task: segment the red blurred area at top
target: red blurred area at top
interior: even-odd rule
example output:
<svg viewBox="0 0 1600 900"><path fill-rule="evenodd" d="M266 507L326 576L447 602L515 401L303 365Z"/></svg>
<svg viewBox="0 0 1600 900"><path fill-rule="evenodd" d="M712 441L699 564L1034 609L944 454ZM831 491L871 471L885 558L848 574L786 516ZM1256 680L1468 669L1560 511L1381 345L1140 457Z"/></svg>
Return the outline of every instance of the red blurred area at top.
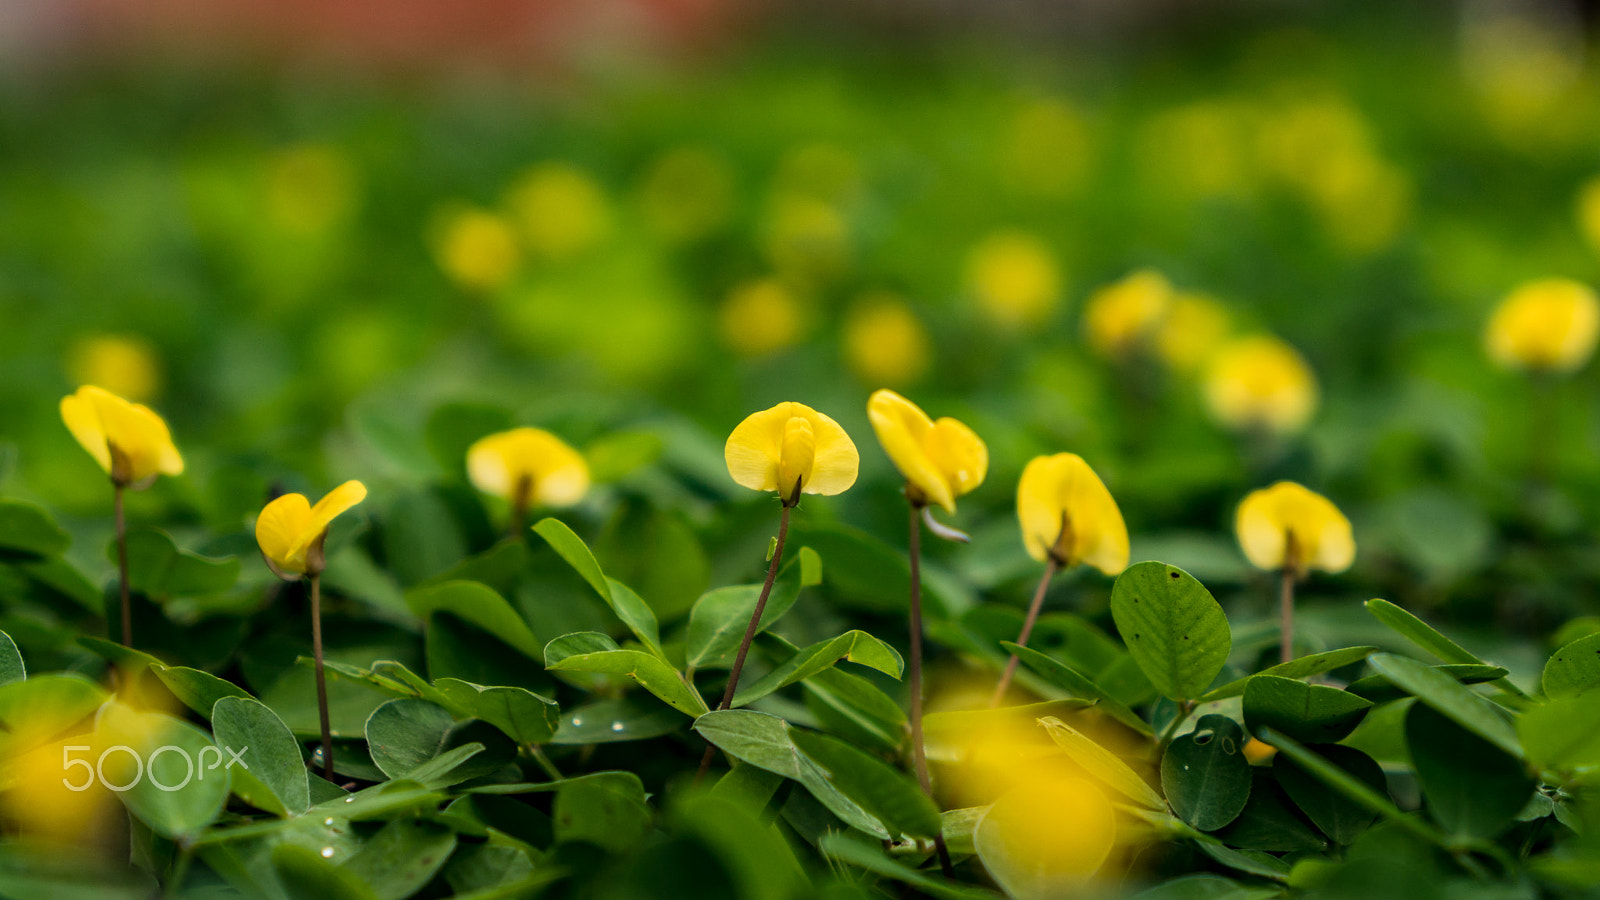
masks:
<svg viewBox="0 0 1600 900"><path fill-rule="evenodd" d="M577 51L615 49L690 50L720 37L732 22L732 0L272 0L268 2L217 2L213 0L23 0L8 10L0 8L0 32L11 31L10 52L84 51L178 54L217 62L257 56L288 59L315 58L385 66L487 65L514 68L559 62Z"/></svg>

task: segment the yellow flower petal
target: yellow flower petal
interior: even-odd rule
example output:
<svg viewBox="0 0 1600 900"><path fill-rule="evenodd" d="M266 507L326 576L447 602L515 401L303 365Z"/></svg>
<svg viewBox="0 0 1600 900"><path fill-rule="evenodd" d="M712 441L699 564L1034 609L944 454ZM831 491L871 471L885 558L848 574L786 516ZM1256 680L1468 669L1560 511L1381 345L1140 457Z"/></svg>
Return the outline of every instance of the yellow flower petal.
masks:
<svg viewBox="0 0 1600 900"><path fill-rule="evenodd" d="M803 493L834 495L848 489L856 479L859 463L859 455L851 439L834 420L801 403L785 402L748 416L731 433L725 447L725 459L731 476L736 483L753 490L776 491L786 499L799 479Z"/></svg>
<svg viewBox="0 0 1600 900"><path fill-rule="evenodd" d="M291 558L292 551L311 516L311 507L305 495L294 493L281 496L268 503L258 515L255 532L258 543L265 557L279 570L288 574L303 574L305 570L303 554L298 560Z"/></svg>
<svg viewBox="0 0 1600 900"><path fill-rule="evenodd" d="M1600 334L1600 300L1588 286L1569 279L1544 279L1519 286L1496 308L1486 327L1484 338L1488 354L1496 364L1506 368L1570 372L1582 366L1591 357Z"/></svg>
<svg viewBox="0 0 1600 900"><path fill-rule="evenodd" d="M987 449L982 440L968 427L955 419L945 418L933 423L920 408L892 390L880 389L869 398L868 414L881 445L896 467L907 480L913 499L936 504L951 512L955 511L955 499L978 487L986 476L988 461Z"/></svg>
<svg viewBox="0 0 1600 900"><path fill-rule="evenodd" d="M313 508L303 494L286 494L270 502L259 514L256 525L256 536L263 553L281 573L299 575L307 573L310 550L325 533L334 518L366 499L367 490L361 482L352 480L346 482L328 493Z"/></svg>
<svg viewBox="0 0 1600 900"><path fill-rule="evenodd" d="M567 506L581 501L589 486L588 467L581 454L549 432L532 428L519 428L482 437L468 449L467 466L470 480L479 491L513 500L519 485L526 479L530 493L528 499L534 505Z"/></svg>
<svg viewBox="0 0 1600 900"><path fill-rule="evenodd" d="M113 479L122 485L140 487L160 474L175 475L183 473L183 462L161 417L143 405L131 403L99 387L86 385L62 400L61 407L63 421L78 441Z"/></svg>
<svg viewBox="0 0 1600 900"><path fill-rule="evenodd" d="M1025 468L1018 486L1017 511L1027 551L1037 560L1045 561L1061 539L1064 523L1069 530L1065 547L1061 547L1061 563L1069 566L1082 562L1099 569L1107 575L1116 575L1127 566L1130 551L1127 530L1119 508L1101 480L1081 457L1069 452L1050 456L1035 457Z"/></svg>
<svg viewBox="0 0 1600 900"><path fill-rule="evenodd" d="M1218 350L1207 367L1203 387L1208 410L1222 425L1240 430L1258 428L1281 433L1294 433L1308 422L1317 405L1318 389L1315 376L1302 356L1291 346L1275 337L1258 335L1234 340Z"/></svg>
<svg viewBox="0 0 1600 900"><path fill-rule="evenodd" d="M1150 340L1168 314L1174 298L1173 286L1162 274L1153 270L1140 270L1097 290L1090 298L1084 314L1084 327L1091 346L1104 357L1120 357L1129 354Z"/></svg>
<svg viewBox="0 0 1600 900"><path fill-rule="evenodd" d="M1329 572L1341 572L1352 564L1356 550L1350 523L1334 504L1326 498L1296 483L1284 481L1253 492L1244 499L1237 512L1236 531L1242 549L1251 563L1264 570L1281 570L1286 564L1288 542L1291 534L1295 545L1297 570L1301 573L1313 568Z"/></svg>
<svg viewBox="0 0 1600 900"><path fill-rule="evenodd" d="M1155 344L1159 353L1169 366L1181 372L1189 373L1198 369L1223 342L1231 328L1228 310L1218 301L1201 294L1185 293L1175 297L1165 320L1155 336Z"/></svg>

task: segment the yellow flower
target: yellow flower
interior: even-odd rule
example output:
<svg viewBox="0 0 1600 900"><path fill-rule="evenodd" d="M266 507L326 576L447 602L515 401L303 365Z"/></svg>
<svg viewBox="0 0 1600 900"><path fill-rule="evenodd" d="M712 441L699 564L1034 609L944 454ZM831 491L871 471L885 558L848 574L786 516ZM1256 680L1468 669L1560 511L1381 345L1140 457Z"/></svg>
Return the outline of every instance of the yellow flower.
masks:
<svg viewBox="0 0 1600 900"><path fill-rule="evenodd" d="M869 417L883 449L907 481L907 495L918 506L935 503L949 512L955 512L955 499L977 488L984 481L988 464L988 451L983 441L965 424L946 416L934 422L916 405L891 390L881 389L870 395L868 407Z"/></svg>
<svg viewBox="0 0 1600 900"><path fill-rule="evenodd" d="M1016 327L1038 324L1052 312L1059 299L1062 278L1056 260L1046 244L1034 235L1019 231L1006 230L991 234L972 249L967 260L967 281L970 289L984 310L1003 326Z"/></svg>
<svg viewBox="0 0 1600 900"><path fill-rule="evenodd" d="M557 437L544 430L524 427L485 436L468 448L467 465L470 480L478 490L510 500L517 505L534 504L552 506L570 506L582 499L590 484L588 467L582 455Z"/></svg>
<svg viewBox="0 0 1600 900"><path fill-rule="evenodd" d="M799 403L785 402L745 418L731 433L724 448L728 471L736 483L753 490L778 492L788 506L797 501L799 493L837 495L852 486L857 477L859 457L856 447L843 429L833 419Z"/></svg>
<svg viewBox="0 0 1600 900"><path fill-rule="evenodd" d="M1494 311L1486 327L1484 338L1488 354L1494 362L1504 368L1570 372L1584 365L1593 353L1600 330L1600 301L1588 286L1569 279L1552 278L1525 283L1514 290Z"/></svg>
<svg viewBox="0 0 1600 900"><path fill-rule="evenodd" d="M1181 372L1192 372L1199 368L1227 336L1230 326L1230 319L1227 309L1214 299L1200 294L1182 293L1174 298L1166 317L1155 335L1155 345L1158 352L1168 365Z"/></svg>
<svg viewBox="0 0 1600 900"><path fill-rule="evenodd" d="M1126 568L1129 558L1129 537L1120 510L1101 480L1082 458L1072 452L1033 458L1024 469L1018 486L1017 511L1025 545L1032 558L1042 562L1051 557L1064 568L1084 562L1112 576Z"/></svg>
<svg viewBox="0 0 1600 900"><path fill-rule="evenodd" d="M1100 288L1091 295L1084 313L1084 327L1091 346L1102 355L1109 357L1122 357L1138 349L1152 337L1165 320L1173 302L1174 288L1161 273L1148 269L1134 272L1114 283Z"/></svg>
<svg viewBox="0 0 1600 900"><path fill-rule="evenodd" d="M1204 395L1211 414L1224 425L1238 429L1260 428L1281 433L1291 433L1303 427L1316 409L1318 390L1315 375L1301 355L1291 346L1275 337L1259 335L1234 340L1218 350L1208 366L1204 379Z"/></svg>
<svg viewBox="0 0 1600 900"><path fill-rule="evenodd" d="M778 271L805 282L828 279L848 269L851 255L849 224L843 211L835 204L811 195L785 192L771 202L763 228L763 245L767 258Z"/></svg>
<svg viewBox="0 0 1600 900"><path fill-rule="evenodd" d="M721 309L719 323L723 340L735 351L744 356L762 356L791 346L799 340L805 328L804 310L794 292L777 278L764 278L742 284L733 289Z"/></svg>
<svg viewBox="0 0 1600 900"><path fill-rule="evenodd" d="M137 402L149 399L160 391L162 380L161 367L153 347L145 340L136 336L103 334L86 337L74 343L69 353L67 363L68 374L80 384L104 385L110 392Z"/></svg>
<svg viewBox="0 0 1600 900"><path fill-rule="evenodd" d="M522 175L508 192L507 203L516 215L528 245L535 253L554 259L570 257L589 248L604 238L610 228L610 213L604 192L591 176L576 167L563 163L551 162L535 166Z"/></svg>
<svg viewBox="0 0 1600 900"><path fill-rule="evenodd" d="M521 253L513 227L503 216L481 209L462 209L445 215L441 220L434 243L435 256L442 269L457 284L470 290L483 291L495 290L508 283L521 263Z"/></svg>
<svg viewBox="0 0 1600 900"><path fill-rule="evenodd" d="M930 361L930 339L922 322L905 302L891 295L873 294L861 298L845 319L844 330L845 355L850 366L858 377L867 383L899 386L913 383L924 374Z"/></svg>
<svg viewBox="0 0 1600 900"><path fill-rule="evenodd" d="M176 475L183 473L184 464L161 417L143 405L129 402L99 387L84 384L77 392L62 399L60 409L63 421L76 439L111 477L116 485L138 489L146 488L159 474Z"/></svg>
<svg viewBox="0 0 1600 900"><path fill-rule="evenodd" d="M1050 777L1016 787L1000 797L987 809L975 830L974 839L986 867L1008 896L1023 898L1059 898L1098 893L1085 888L1115 848L1117 837L1117 812L1098 784L1087 778L1074 778L1052 773Z"/></svg>
<svg viewBox="0 0 1600 900"><path fill-rule="evenodd" d="M1251 563L1260 569L1274 571L1290 568L1299 576L1313 568L1334 573L1342 571L1352 564L1356 550L1350 523L1334 504L1326 498L1296 483L1281 481L1268 488L1254 491L1243 500L1237 512L1236 531L1242 549Z"/></svg>
<svg viewBox="0 0 1600 900"><path fill-rule="evenodd" d="M334 489L312 506L304 495L296 493L282 495L266 505L258 516L255 531L259 546L268 564L281 579L292 580L302 575L319 575L324 567L323 544L329 525L336 517L364 500L368 491L361 482L350 480Z"/></svg>

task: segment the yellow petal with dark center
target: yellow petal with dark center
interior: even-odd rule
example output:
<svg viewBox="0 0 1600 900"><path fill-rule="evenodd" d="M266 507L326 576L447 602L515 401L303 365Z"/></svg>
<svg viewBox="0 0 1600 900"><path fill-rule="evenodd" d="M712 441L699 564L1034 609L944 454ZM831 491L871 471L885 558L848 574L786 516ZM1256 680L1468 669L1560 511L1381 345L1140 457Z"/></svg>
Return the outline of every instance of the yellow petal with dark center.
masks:
<svg viewBox="0 0 1600 900"><path fill-rule="evenodd" d="M834 420L800 403L785 402L750 415L734 429L725 445L725 459L730 475L736 483L753 490L774 491L787 498L797 477L801 480L803 493L833 495L848 489L855 481L859 465L859 455L851 439Z"/></svg>
<svg viewBox="0 0 1600 900"><path fill-rule="evenodd" d="M880 389L869 397L868 413L875 432L883 449L914 491L920 493L923 499L953 512L955 495L943 471L930 455L927 446L927 439L934 426L926 414L912 402L890 390Z"/></svg>
<svg viewBox="0 0 1600 900"><path fill-rule="evenodd" d="M788 498L796 488L803 488L810 478L815 461L816 440L814 431L809 421L805 417L793 416L785 422L781 441L777 479L780 495Z"/></svg>
<svg viewBox="0 0 1600 900"><path fill-rule="evenodd" d="M1031 556L1040 561L1045 561L1061 539L1063 524L1070 531L1061 550L1062 562L1066 564L1086 563L1109 575L1116 575L1126 567L1129 557L1129 541L1126 527L1119 508L1095 472L1076 454L1063 453L1034 458L1025 468L1018 486L1017 510L1025 545Z"/></svg>
<svg viewBox="0 0 1600 900"><path fill-rule="evenodd" d="M61 407L63 419L74 436L106 471L121 483L137 485L160 474L177 475L183 471L183 461L172 440L167 425L161 417L143 405L129 402L96 386L84 385L73 395L63 399Z"/></svg>
<svg viewBox="0 0 1600 900"><path fill-rule="evenodd" d="M467 465L470 480L478 490L512 500L519 485L525 478L532 489L530 501L538 505L561 506L570 505L582 499L590 483L587 465L581 454L549 432L525 427L489 435L475 442L468 450Z"/></svg>
<svg viewBox="0 0 1600 900"><path fill-rule="evenodd" d="M1285 481L1251 493L1240 505L1236 519L1236 531L1242 549L1252 564L1264 570L1280 570L1285 566L1289 537L1293 534L1296 568L1301 572L1314 568L1330 572L1341 572L1352 564L1356 550L1350 522L1329 499L1298 484Z"/></svg>
<svg viewBox="0 0 1600 900"><path fill-rule="evenodd" d="M1600 300L1587 285L1568 279L1546 279L1525 284L1517 288L1496 308L1485 330L1486 348L1492 360L1503 367L1568 372L1581 366L1591 357L1600 334Z"/></svg>

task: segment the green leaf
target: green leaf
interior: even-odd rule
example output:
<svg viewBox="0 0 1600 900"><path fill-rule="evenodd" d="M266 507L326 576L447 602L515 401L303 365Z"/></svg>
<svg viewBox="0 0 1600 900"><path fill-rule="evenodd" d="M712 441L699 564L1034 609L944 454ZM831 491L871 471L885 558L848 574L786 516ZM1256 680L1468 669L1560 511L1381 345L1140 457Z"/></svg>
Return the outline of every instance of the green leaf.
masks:
<svg viewBox="0 0 1600 900"><path fill-rule="evenodd" d="M0 631L0 685L23 681L26 677L26 669L20 653L15 643L5 632Z"/></svg>
<svg viewBox="0 0 1600 900"><path fill-rule="evenodd" d="M475 582L455 581L414 588L406 593L407 604L418 617L426 619L439 612L446 612L480 628L534 660L542 658L542 646L527 625L506 600L487 586Z"/></svg>
<svg viewBox="0 0 1600 900"><path fill-rule="evenodd" d="M863 631L851 630L834 638L816 643L800 650L758 680L741 688L733 699L733 705L746 705L787 686L803 680L832 667L840 661L847 661L871 668L897 679L901 676L904 661L893 647Z"/></svg>
<svg viewBox="0 0 1600 900"><path fill-rule="evenodd" d="M356 854L344 862L342 867L368 887L379 900L404 900L428 884L457 847L457 836L451 829L434 822L411 819L397 819L386 824L362 845Z"/></svg>
<svg viewBox="0 0 1600 900"><path fill-rule="evenodd" d="M358 874L323 858L318 851L298 844L285 842L274 845L270 852L270 859L284 890L293 898L318 898L322 900L378 900L376 894L363 882Z"/></svg>
<svg viewBox="0 0 1600 900"><path fill-rule="evenodd" d="M1262 767L1252 767L1252 781L1249 800L1238 817L1215 834L1230 847L1275 852L1321 852L1328 844L1315 830L1307 817L1296 809L1269 769Z"/></svg>
<svg viewBox="0 0 1600 900"><path fill-rule="evenodd" d="M1241 872L1278 881L1286 881L1290 871L1289 863L1267 853L1256 851L1236 850L1220 844L1207 841L1201 841L1196 843L1200 850L1221 864Z"/></svg>
<svg viewBox="0 0 1600 900"><path fill-rule="evenodd" d="M177 699L198 714L209 718L217 702L225 697L250 698L248 692L230 682L201 670L185 667L171 667L162 665L150 667L155 674Z"/></svg>
<svg viewBox="0 0 1600 900"><path fill-rule="evenodd" d="M725 710L705 714L696 719L694 728L703 738L739 760L800 782L820 803L846 823L886 840L889 833L878 820L845 795L830 781L821 767L802 751L793 741L789 724L780 717L748 710Z"/></svg>
<svg viewBox="0 0 1600 900"><path fill-rule="evenodd" d="M1251 769L1243 754L1244 735L1238 724L1225 716L1207 715L1199 719L1194 730L1173 740L1162 757L1161 776L1163 791L1174 813L1186 823L1201 831L1212 831L1223 827L1239 816L1248 801L1251 787Z"/></svg>
<svg viewBox="0 0 1600 900"><path fill-rule="evenodd" d="M366 721L365 732L372 761L391 779L402 778L443 751L448 733L455 721L450 713L439 705L419 699L402 698L388 701L377 708Z"/></svg>
<svg viewBox="0 0 1600 900"><path fill-rule="evenodd" d="M263 704L253 698L224 697L217 700L210 717L217 746L223 751L222 762L232 770L234 792L251 805L270 812L293 815L304 813L310 806L308 775L299 743L279 717ZM242 764L234 765L233 758L239 758Z"/></svg>
<svg viewBox="0 0 1600 900"><path fill-rule="evenodd" d="M939 810L914 781L898 770L840 740L814 732L791 730L789 736L796 746L822 768L826 776L838 789L881 822L895 840L901 835L931 839L939 834L941 825Z"/></svg>
<svg viewBox="0 0 1600 900"><path fill-rule="evenodd" d="M641 651L617 649L566 656L547 668L553 671L593 672L628 677L669 705L690 716L696 716L709 711L703 698L685 682L678 671L658 657Z"/></svg>
<svg viewBox="0 0 1600 900"><path fill-rule="evenodd" d="M907 716L897 702L865 678L834 668L818 673L802 682L807 707L818 719L826 730L885 753L897 754L907 737Z"/></svg>
<svg viewBox="0 0 1600 900"><path fill-rule="evenodd" d="M1353 731L1373 704L1366 699L1329 686L1308 684L1294 679L1260 673L1249 679L1243 698L1242 708L1246 726L1253 732L1261 727L1269 727L1306 743L1335 743Z"/></svg>
<svg viewBox="0 0 1600 900"><path fill-rule="evenodd" d="M1522 751L1513 728L1499 707L1438 670L1418 661L1389 654L1376 654L1367 660L1373 669L1400 688L1516 758L1522 758Z"/></svg>
<svg viewBox="0 0 1600 900"><path fill-rule="evenodd" d="M561 745L580 745L648 739L679 731L686 722L678 711L650 700L630 696L604 700L571 709L562 714L559 726L549 743Z"/></svg>
<svg viewBox="0 0 1600 900"><path fill-rule="evenodd" d="M725 799L714 789L707 795L694 796L675 805L672 818L673 831L690 833L710 850L735 883L737 892L733 895L748 900L786 900L805 895L811 886L798 860L776 824L759 819L760 807L752 809ZM763 772L775 785L783 781L777 776ZM740 766L744 770L757 771L754 767Z"/></svg>
<svg viewBox="0 0 1600 900"><path fill-rule="evenodd" d="M618 780L573 780L559 785L552 814L556 841L563 843L582 841L595 844L614 853L626 852L641 840L650 829L651 817L642 786L636 783Z"/></svg>
<svg viewBox="0 0 1600 900"><path fill-rule="evenodd" d="M606 577L588 546L564 523L554 518L545 518L532 527L595 591L646 648L665 662L665 657L660 648L659 628L654 612L635 594L619 582Z"/></svg>
<svg viewBox="0 0 1600 900"><path fill-rule="evenodd" d="M76 643L114 664L125 672L132 674L141 673L146 669L154 670L165 666L164 662L151 654L102 638L86 635L81 635L76 638Z"/></svg>
<svg viewBox="0 0 1600 900"><path fill-rule="evenodd" d="M58 555L66 551L71 543L71 536L59 527L43 508L28 502L4 498L0 503L0 558L23 559Z"/></svg>
<svg viewBox="0 0 1600 900"><path fill-rule="evenodd" d="M575 632L555 638L546 644L543 657L547 668L552 667L568 657L612 651L620 648L610 636L599 632Z"/></svg>
<svg viewBox="0 0 1600 900"><path fill-rule="evenodd" d="M74 674L38 674L26 680L0 685L0 759L11 759L43 744L93 714L109 697L103 688L83 676ZM7 774L0 769L0 783Z"/></svg>
<svg viewBox="0 0 1600 900"><path fill-rule="evenodd" d="M1522 762L1424 703L1416 703L1408 712L1405 725L1407 744L1431 817L1450 833L1492 839L1505 830L1533 794L1536 786Z"/></svg>
<svg viewBox="0 0 1600 900"><path fill-rule="evenodd" d="M1386 600L1374 599L1366 602L1365 607L1375 618L1419 647L1447 664L1468 665L1488 665L1485 661L1474 655L1406 610ZM1526 696L1524 692L1513 684L1509 679L1502 678L1494 682L1498 688L1517 696Z"/></svg>
<svg viewBox="0 0 1600 900"><path fill-rule="evenodd" d="M128 746L132 751L106 755L97 761L97 771L104 784L133 786L118 795L130 812L160 836L173 839L193 837L210 825L221 812L230 793L231 771L223 766L210 767L211 758L219 754L209 735L190 724L158 713L139 713L119 704L107 704L98 722L101 734L114 744Z"/></svg>
<svg viewBox="0 0 1600 900"><path fill-rule="evenodd" d="M730 664L748 626L763 585L736 585L712 590L702 595L690 610L686 651L687 665L697 669ZM819 583L821 578L820 560L810 548L801 548L797 557L784 566L768 599L757 634L767 630L792 608L802 588Z"/></svg>
<svg viewBox="0 0 1600 900"><path fill-rule="evenodd" d="M878 848L867 846L851 835L834 833L824 836L817 843L818 850L828 859L858 867L877 875L898 881L932 897L948 900L999 900L1000 896L995 892L953 881L919 871L886 856Z"/></svg>
<svg viewBox="0 0 1600 900"><path fill-rule="evenodd" d="M1591 698L1568 697L1547 702L1524 711L1517 719L1517 731L1530 763L1541 769L1556 772L1569 772L1577 768L1600 767L1600 705Z"/></svg>
<svg viewBox="0 0 1600 900"><path fill-rule="evenodd" d="M1557 650L1547 662L1542 675L1542 686L1545 694L1553 699L1575 696L1600 686L1600 633L1595 633L1569 643Z"/></svg>
<svg viewBox="0 0 1600 900"><path fill-rule="evenodd" d="M1197 698L1197 702L1208 703L1243 695L1247 684L1254 677L1265 675L1296 679L1327 672L1363 660L1378 649L1372 646L1361 646L1321 652L1302 657L1267 668L1252 676L1246 676L1214 689Z"/></svg>
<svg viewBox="0 0 1600 900"><path fill-rule="evenodd" d="M18 841L0 844L0 896L22 900L147 900L158 892L159 886L151 875L126 864L112 862L105 854L82 848L52 846L47 853L29 842Z"/></svg>
<svg viewBox="0 0 1600 900"><path fill-rule="evenodd" d="M466 715L491 723L520 744L541 744L550 741L559 722L559 708L556 702L519 687L503 686L486 687L451 678L441 678L435 684L435 688Z"/></svg>
<svg viewBox="0 0 1600 900"><path fill-rule="evenodd" d="M1365 698L1377 704L1399 699L1409 695L1382 675L1374 674L1359 679L1349 684L1345 689L1349 692ZM1463 684L1469 685L1496 681L1508 675L1508 670L1496 666L1473 664L1448 664L1430 667Z"/></svg>
<svg viewBox="0 0 1600 900"><path fill-rule="evenodd" d="M1197 697L1207 689L1226 661L1232 644L1226 615L1206 588L1182 569L1151 561L1132 565L1119 576L1112 590L1111 609L1116 626L1131 654L1159 693L1176 701Z"/></svg>
<svg viewBox="0 0 1600 900"><path fill-rule="evenodd" d="M467 556L468 542L443 490L435 487L422 487L395 495L385 511L381 536L388 570L403 586L412 587L435 577L461 562Z"/></svg>
<svg viewBox="0 0 1600 900"><path fill-rule="evenodd" d="M137 527L127 532L128 574L131 589L153 599L214 594L228 590L237 582L241 564L236 557L212 558L188 552L177 547L170 535L154 527ZM113 541L108 550L108 559L116 562L118 550Z"/></svg>
<svg viewBox="0 0 1600 900"><path fill-rule="evenodd" d="M1000 734L1013 734L1018 743L1048 751L1048 745L1034 739L1041 736L1025 732L1044 723L1045 719L1070 716L1092 707L1092 702L1076 698L1069 698L1010 707L946 710L925 714L922 727L925 757L930 760L953 763L962 761L973 749L975 742Z"/></svg>
<svg viewBox="0 0 1600 900"><path fill-rule="evenodd" d="M1290 798L1335 843L1348 844L1367 828L1375 817L1385 817L1417 838L1442 846L1446 843L1442 834L1415 816L1401 812L1388 797L1385 778L1381 768L1372 758L1354 748L1338 745L1322 745L1312 749L1268 728L1257 734L1257 738L1279 749L1271 767L1275 776Z"/></svg>
<svg viewBox="0 0 1600 900"><path fill-rule="evenodd" d="M1056 744L1082 769L1134 802L1151 809L1165 810L1167 804L1149 784L1117 756L1056 717L1044 717L1037 720Z"/></svg>
<svg viewBox="0 0 1600 900"><path fill-rule="evenodd" d="M1052 685L1074 696L1093 701L1110 716L1128 727L1142 734L1148 735L1152 733L1149 725L1140 717L1085 676L1069 666L1031 648L1019 646L1011 642L1003 642L1003 646L1018 657L1022 664Z"/></svg>

